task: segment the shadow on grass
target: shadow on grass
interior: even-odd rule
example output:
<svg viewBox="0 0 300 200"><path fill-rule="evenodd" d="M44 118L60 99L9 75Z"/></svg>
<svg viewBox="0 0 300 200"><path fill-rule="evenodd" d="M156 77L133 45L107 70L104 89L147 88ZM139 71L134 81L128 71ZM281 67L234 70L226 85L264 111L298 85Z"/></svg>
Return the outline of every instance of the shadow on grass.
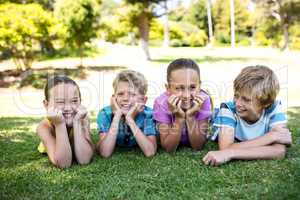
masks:
<svg viewBox="0 0 300 200"><path fill-rule="evenodd" d="M246 62L254 59L257 60L268 60L265 58L257 58L239 57L217 57L209 56L205 56L201 58L196 58L192 57L191 59L192 59L198 63L208 62L213 63L227 61L225 62L235 61ZM177 58L158 58L160 59L156 59L150 60L153 62L169 63L175 59Z"/></svg>
<svg viewBox="0 0 300 200"><path fill-rule="evenodd" d="M45 81L50 75L64 75L68 76L72 78L86 79L89 72L98 71L96 72L105 71L103 72L109 71L113 71L127 68L123 66L86 66L88 67L66 68L57 68L51 67L39 69L32 69L25 71L11 70L7 70L0 73L0 87L7 88L13 86L20 88L27 86L31 86L38 89L42 89L44 87Z"/></svg>

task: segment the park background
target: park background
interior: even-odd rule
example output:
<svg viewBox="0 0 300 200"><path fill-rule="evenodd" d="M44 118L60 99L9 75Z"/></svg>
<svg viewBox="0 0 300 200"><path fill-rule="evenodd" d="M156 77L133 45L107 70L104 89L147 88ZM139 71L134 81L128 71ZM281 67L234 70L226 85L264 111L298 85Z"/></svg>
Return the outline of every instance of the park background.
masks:
<svg viewBox="0 0 300 200"><path fill-rule="evenodd" d="M300 70L300 0L292 0L133 0L0 0L0 168L0 199L83 199L202 199L300 199L299 121L300 87L298 78ZM217 148L216 144L209 142L203 150L196 152L183 147L173 154L168 154L160 150L154 158L148 159L144 158L138 149L130 151L119 149L110 160L101 159L97 154L89 166L74 166L67 170L62 171L53 167L45 156L41 156L36 150L39 141L35 133L35 126L45 113L42 103L43 99L43 87L48 76L55 74L65 74L75 79L79 84L83 98L83 103L91 114L93 142L97 142L97 134L95 116L102 107L109 104L109 99L112 93L112 80L120 70L131 69L139 71L145 75L149 83L148 100L147 105L152 107L154 99L165 90L167 64L179 57L192 58L197 62L201 70L202 87L210 93L216 106L221 102L232 98L232 82L243 67L251 65L266 65L273 69L279 78L281 89L278 99L282 101L289 118L289 127L293 134L294 143L289 149L286 160L278 161L255 161L247 162L237 161L221 167L215 168L204 166L201 160L207 151Z"/></svg>

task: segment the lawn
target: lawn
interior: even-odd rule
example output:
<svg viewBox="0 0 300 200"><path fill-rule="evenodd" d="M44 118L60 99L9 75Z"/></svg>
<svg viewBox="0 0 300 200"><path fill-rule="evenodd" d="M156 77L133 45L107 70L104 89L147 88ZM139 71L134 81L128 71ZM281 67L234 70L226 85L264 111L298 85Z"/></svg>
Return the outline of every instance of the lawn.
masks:
<svg viewBox="0 0 300 200"><path fill-rule="evenodd" d="M287 156L284 160L262 161L235 161L220 167L209 167L202 164L201 159L208 151L216 148L215 143L208 143L203 151L192 151L187 148L179 149L175 154L168 154L160 149L155 157L146 159L138 149L130 150L118 149L110 159L103 159L95 155L92 164L85 166L75 165L68 169L64 170L57 169L51 165L46 156L39 154L36 150L39 141L35 134L35 126L41 118L17 117L0 117L0 199L123 199L300 199L300 138L299 134L300 126L300 107L288 110L289 120L289 127L293 134L293 145L289 148ZM93 141L97 140L96 130L93 128Z"/></svg>

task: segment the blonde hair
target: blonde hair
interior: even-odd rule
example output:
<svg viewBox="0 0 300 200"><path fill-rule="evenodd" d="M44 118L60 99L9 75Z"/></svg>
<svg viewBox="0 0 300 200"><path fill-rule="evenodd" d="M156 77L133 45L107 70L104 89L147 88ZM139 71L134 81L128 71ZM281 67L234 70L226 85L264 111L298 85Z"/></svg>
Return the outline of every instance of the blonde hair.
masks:
<svg viewBox="0 0 300 200"><path fill-rule="evenodd" d="M275 74L271 69L265 66L258 65L256 66L249 66L243 69L237 77L235 78L234 83L234 92L248 91L255 95L258 100L261 104L262 106L267 107L272 104L275 100L280 88L279 86L279 82L276 75Z"/></svg>
<svg viewBox="0 0 300 200"><path fill-rule="evenodd" d="M144 75L136 71L130 70L127 70L120 72L116 77L113 82L113 87L115 92L117 88L119 82L127 82L132 86L137 89L138 89L138 92L143 95L146 95L148 86L147 81Z"/></svg>

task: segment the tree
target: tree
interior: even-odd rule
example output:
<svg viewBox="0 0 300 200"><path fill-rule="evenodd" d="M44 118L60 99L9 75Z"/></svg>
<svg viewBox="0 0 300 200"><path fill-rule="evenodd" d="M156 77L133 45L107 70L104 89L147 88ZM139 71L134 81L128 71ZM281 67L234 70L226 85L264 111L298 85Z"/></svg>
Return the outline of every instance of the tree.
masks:
<svg viewBox="0 0 300 200"><path fill-rule="evenodd" d="M231 47L235 47L235 24L234 9L235 11L234 4L234 0L230 0L230 21L231 27L230 25L231 29L230 27L231 33Z"/></svg>
<svg viewBox="0 0 300 200"><path fill-rule="evenodd" d="M99 8L100 0L75 0L77 1L69 0L58 0L55 4L55 14L63 23L67 30L67 43L73 48L78 48L80 52L81 63L80 65L82 66L83 49L86 45L93 38L97 36L97 31L99 27L98 19L100 15Z"/></svg>
<svg viewBox="0 0 300 200"><path fill-rule="evenodd" d="M230 43L231 39L230 38L230 28L231 24L230 17L230 1L228 0L225 1L221 0L216 0L213 7L213 11L214 27L216 38L219 42L224 43ZM251 31L251 27L250 14L247 8L249 0L244 1L242 0L234 0L234 19L235 17L234 23L235 27L236 39L237 41L240 37L247 36L250 28Z"/></svg>
<svg viewBox="0 0 300 200"><path fill-rule="evenodd" d="M260 1L254 1L256 2L258 6L263 7L265 12L265 17L267 17L270 19L275 19L279 22L283 35L284 39L284 43L282 49L282 50L286 50L288 49L289 41L289 27L296 23L300 21L300 1L298 0L264 0Z"/></svg>
<svg viewBox="0 0 300 200"><path fill-rule="evenodd" d="M54 1L56 0L0 0L0 4L7 3L25 4L33 4L31 3L39 4L46 10L53 11Z"/></svg>
<svg viewBox="0 0 300 200"><path fill-rule="evenodd" d="M126 0L124 1L130 5L131 5L131 9L129 13L128 14L131 19L130 20L132 24L138 28L140 39L140 43L143 50L145 54L147 60L151 60L148 43L149 41L149 33L150 27L149 27L151 19L151 18L155 17L154 10L154 5L167 0Z"/></svg>
<svg viewBox="0 0 300 200"><path fill-rule="evenodd" d="M14 62L18 70L25 70L31 68L32 63L39 52L40 49L39 44L43 41L53 42L58 39L62 37L63 33L63 29L58 22L51 13L44 10L40 5L36 4L28 4L24 5L20 4L5 3L5 4L0 5L0 51L8 51L12 56Z"/></svg>

